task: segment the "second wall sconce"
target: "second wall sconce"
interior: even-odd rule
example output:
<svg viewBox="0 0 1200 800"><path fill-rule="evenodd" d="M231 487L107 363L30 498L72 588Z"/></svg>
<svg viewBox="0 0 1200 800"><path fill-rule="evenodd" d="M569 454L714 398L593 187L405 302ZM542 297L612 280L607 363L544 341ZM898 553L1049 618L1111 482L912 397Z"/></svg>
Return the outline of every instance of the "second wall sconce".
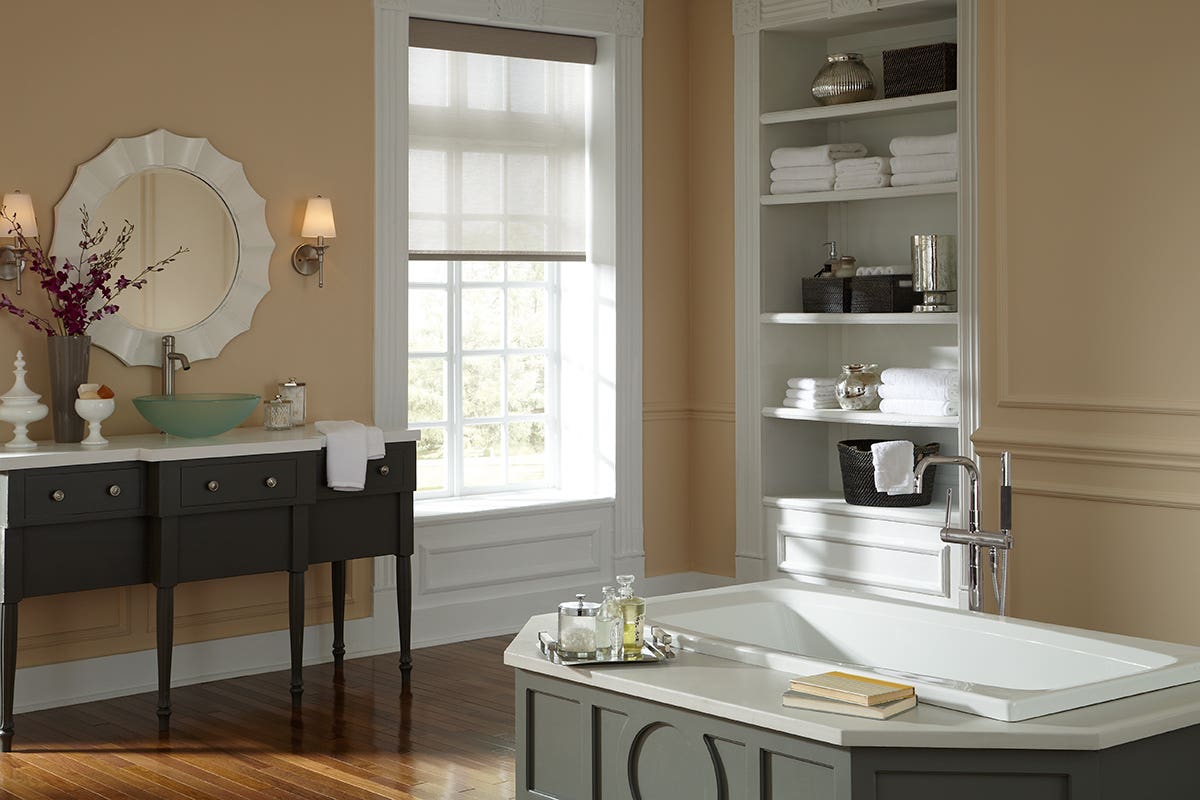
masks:
<svg viewBox="0 0 1200 800"><path fill-rule="evenodd" d="M301 275L308 276L318 274L319 288L323 288L323 267L325 250L329 247L324 240L337 237L331 201L318 195L308 199L301 233L302 238L316 238L316 245L302 244L296 247L292 254L292 266Z"/></svg>
<svg viewBox="0 0 1200 800"><path fill-rule="evenodd" d="M0 204L6 217L20 225L23 237L29 239L39 236L31 196L18 191L6 194ZM8 281L16 280L16 292L19 296L22 292L21 275L25 268L25 250L21 248L18 240L17 244L0 246L0 279ZM10 224L6 221L0 221L0 232L4 237L11 236L15 239L15 231L9 231Z"/></svg>

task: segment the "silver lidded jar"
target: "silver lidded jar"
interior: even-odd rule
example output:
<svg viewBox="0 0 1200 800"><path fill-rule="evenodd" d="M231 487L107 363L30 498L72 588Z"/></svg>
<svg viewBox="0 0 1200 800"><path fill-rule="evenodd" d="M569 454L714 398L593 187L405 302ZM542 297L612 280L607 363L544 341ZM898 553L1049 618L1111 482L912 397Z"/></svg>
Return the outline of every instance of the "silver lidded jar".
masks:
<svg viewBox="0 0 1200 800"><path fill-rule="evenodd" d="M597 644L597 617L600 607L598 603L585 601L586 594L576 594L576 600L559 604L558 619L558 652L564 658L576 660L590 660L596 658Z"/></svg>
<svg viewBox="0 0 1200 800"><path fill-rule="evenodd" d="M265 401L264 406L264 429L271 431L288 430L292 428L292 402L276 394L275 398Z"/></svg>
<svg viewBox="0 0 1200 800"><path fill-rule="evenodd" d="M880 381L878 364L849 364L842 367L842 373L835 386L835 394L840 407L844 410L862 411L876 409L880 401L879 393Z"/></svg>
<svg viewBox="0 0 1200 800"><path fill-rule="evenodd" d="M811 92L818 104L823 106L864 101L875 99L876 87L873 75L864 62L861 54L853 53L834 53L826 56L827 64L819 70L812 83Z"/></svg>
<svg viewBox="0 0 1200 800"><path fill-rule="evenodd" d="M301 427L305 424L306 410L306 384L293 377L278 384L279 395L292 403L291 410L292 424L297 427Z"/></svg>

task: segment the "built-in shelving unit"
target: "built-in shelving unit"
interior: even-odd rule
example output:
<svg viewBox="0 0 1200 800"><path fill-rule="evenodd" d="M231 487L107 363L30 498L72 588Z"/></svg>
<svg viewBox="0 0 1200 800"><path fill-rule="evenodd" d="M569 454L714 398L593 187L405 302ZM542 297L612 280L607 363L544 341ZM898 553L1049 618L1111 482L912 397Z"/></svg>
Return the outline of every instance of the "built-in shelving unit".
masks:
<svg viewBox="0 0 1200 800"><path fill-rule="evenodd" d="M959 39L963 7L972 15L975 0L890 0L862 13L840 14L839 4L814 4L806 0L772 0L771 14L760 17L761 29L739 31L736 84L750 89L736 98L739 136L738 170L739 372L738 419L739 454L751 468L739 471L738 558L740 577L791 577L922 600L958 606L961 566L937 535L944 521L945 489L962 487L954 470L938 470L933 505L913 508L851 506L842 498L838 440L907 438L921 445L937 443L942 454L970 453L969 433L975 424L969 396L976 381L962 379L965 406L958 416L920 416L834 409L797 409L781 405L789 377L835 377L844 363L874 363L882 366L954 368L969 376L973 367L974 300L972 246L962 238L974 177L961 146L958 182L780 195L770 195L770 156L775 148L861 141L870 155L890 157L889 142L896 137L962 132L974 87L960 75L958 90L818 107L808 91L809 81L832 52L860 52L881 85L883 50ZM863 266L907 263L913 233L958 233L959 237L959 313L803 314L802 279L814 275L824 258L823 242L834 240ZM974 57L959 43L960 65Z"/></svg>

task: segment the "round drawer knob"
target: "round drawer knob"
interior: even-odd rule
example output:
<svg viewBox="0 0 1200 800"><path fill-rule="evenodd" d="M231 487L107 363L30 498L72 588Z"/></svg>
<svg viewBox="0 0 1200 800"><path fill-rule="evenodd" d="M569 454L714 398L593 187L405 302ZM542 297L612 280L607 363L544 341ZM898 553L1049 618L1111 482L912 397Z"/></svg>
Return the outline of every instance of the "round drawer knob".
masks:
<svg viewBox="0 0 1200 800"><path fill-rule="evenodd" d="M265 479L265 484L267 488L275 488L278 484L278 480L274 477L269 477Z"/></svg>
<svg viewBox="0 0 1200 800"><path fill-rule="evenodd" d="M390 473L390 467L386 464L378 467L378 473L380 476L387 477Z"/></svg>
<svg viewBox="0 0 1200 800"><path fill-rule="evenodd" d="M122 490L120 486L115 484L108 487L108 494L112 497L120 497Z"/></svg>
<svg viewBox="0 0 1200 800"><path fill-rule="evenodd" d="M215 480L210 480L206 485L207 491L216 493L219 490L220 486L219 482Z"/></svg>
<svg viewBox="0 0 1200 800"><path fill-rule="evenodd" d="M64 501L66 495L64 491L60 489L55 489L51 495L51 499L55 502L60 502Z"/></svg>

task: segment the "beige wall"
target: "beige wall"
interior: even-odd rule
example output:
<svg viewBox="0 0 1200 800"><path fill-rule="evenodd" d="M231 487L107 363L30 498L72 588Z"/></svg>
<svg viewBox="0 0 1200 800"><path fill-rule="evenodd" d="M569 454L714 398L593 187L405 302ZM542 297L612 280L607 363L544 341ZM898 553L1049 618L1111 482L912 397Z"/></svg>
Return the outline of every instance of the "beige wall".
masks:
<svg viewBox="0 0 1200 800"><path fill-rule="evenodd" d="M1194 365L1200 273L1195 266L1194 220L1200 205L1200 164L1192 155L1200 135L1200 110L1189 95L1200 9L1196 4L1159 0L1135 4L1086 0L987 0L981 6L981 255L982 425L974 440L989 459L989 480L996 480L994 453L1006 446L1014 450L1016 547L1013 552L1012 607L1017 616L1200 645L1200 616L1195 613L1194 567L1200 558L1200 374Z"/></svg>
<svg viewBox="0 0 1200 800"><path fill-rule="evenodd" d="M733 576L734 572L735 498L734 437L733 172L733 41L728 0L647 0L644 51L644 357L644 439L646 572L651 575L690 570Z"/></svg>

